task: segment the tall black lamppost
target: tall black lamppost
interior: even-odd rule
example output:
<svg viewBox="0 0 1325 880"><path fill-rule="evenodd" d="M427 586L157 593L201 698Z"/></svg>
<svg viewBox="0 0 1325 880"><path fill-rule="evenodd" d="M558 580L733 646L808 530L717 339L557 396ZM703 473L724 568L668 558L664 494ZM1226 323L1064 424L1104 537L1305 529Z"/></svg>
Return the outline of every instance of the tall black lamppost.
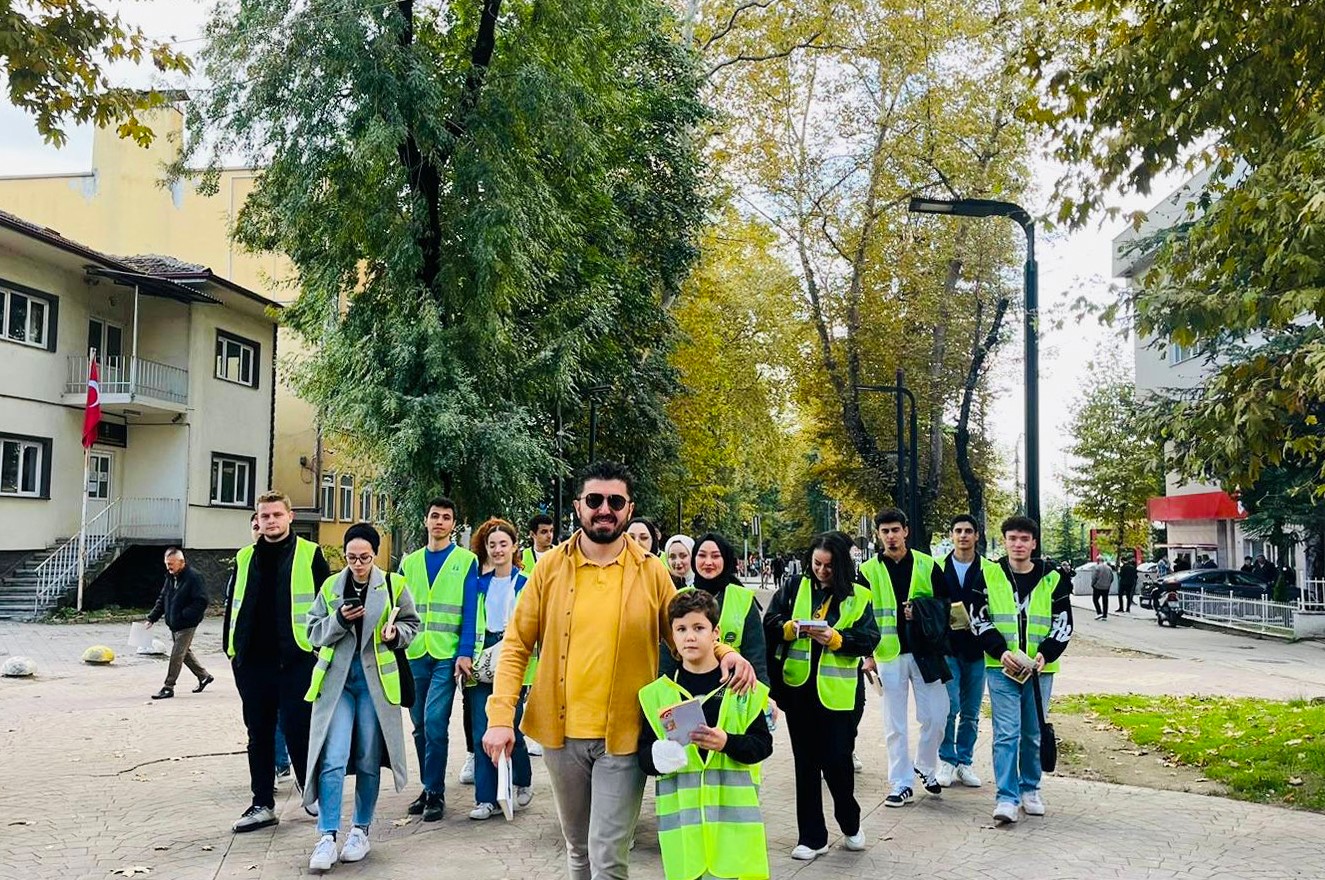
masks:
<svg viewBox="0 0 1325 880"><path fill-rule="evenodd" d="M1026 514L1039 523L1040 516L1038 405L1038 266L1035 255L1034 221L1026 210L1018 205L1003 201L980 199L941 200L922 198L911 198L909 205L910 212L971 217L1007 217L1019 225L1026 235L1027 247L1024 269L1024 325L1025 349L1024 356L1025 378L1024 382L1026 465Z"/></svg>
<svg viewBox="0 0 1325 880"><path fill-rule="evenodd" d="M584 392L589 400L589 425L588 448L588 462L592 464L596 459L597 410L598 400L598 395L610 391L611 385L599 385L589 388Z"/></svg>
<svg viewBox="0 0 1325 880"><path fill-rule="evenodd" d="M896 423L898 486L896 502L898 507L906 512L913 535L915 535L920 512L918 486L918 428L915 396L905 385L904 371L898 367L895 385L859 384L855 385L856 391L890 393L896 396ZM905 442L903 400L910 403L909 437L910 443Z"/></svg>

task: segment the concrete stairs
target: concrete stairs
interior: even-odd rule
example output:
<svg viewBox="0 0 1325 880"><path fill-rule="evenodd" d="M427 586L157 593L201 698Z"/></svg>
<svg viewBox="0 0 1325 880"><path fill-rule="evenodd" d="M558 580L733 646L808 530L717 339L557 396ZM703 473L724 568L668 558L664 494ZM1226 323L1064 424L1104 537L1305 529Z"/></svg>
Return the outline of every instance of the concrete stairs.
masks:
<svg viewBox="0 0 1325 880"><path fill-rule="evenodd" d="M55 546L39 551L35 551L26 558L7 576L0 580L0 619L29 621L43 617L61 604L60 600L71 596L77 590L77 578L76 573L67 579L60 596L45 608L38 608L38 594L39 584L37 570L64 541L60 541ZM123 551L128 542L116 541L104 547L100 553L87 559L85 574L85 585L90 585Z"/></svg>

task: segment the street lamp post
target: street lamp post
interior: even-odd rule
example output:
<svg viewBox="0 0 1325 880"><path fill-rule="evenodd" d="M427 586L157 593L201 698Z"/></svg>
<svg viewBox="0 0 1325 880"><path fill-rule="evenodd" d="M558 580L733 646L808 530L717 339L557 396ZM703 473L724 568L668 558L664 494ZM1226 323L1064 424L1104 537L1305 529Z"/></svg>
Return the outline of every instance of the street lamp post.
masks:
<svg viewBox="0 0 1325 880"><path fill-rule="evenodd" d="M1024 266L1024 376L1026 459L1026 512L1029 517L1040 522L1038 402L1038 266L1035 255L1034 221L1026 210L1018 205L1004 201L976 199L942 200L912 197L909 204L909 212L981 218L986 217L1007 217L1019 225L1026 236L1027 248Z"/></svg>
<svg viewBox="0 0 1325 880"><path fill-rule="evenodd" d="M855 389L860 391L890 393L896 395L896 419L898 488L897 506L905 511L914 531L920 512L918 485L918 434L916 397L904 384L904 371L900 368L896 371L896 385L856 384ZM904 438L904 400L910 404L909 445Z"/></svg>
<svg viewBox="0 0 1325 880"><path fill-rule="evenodd" d="M587 389L585 393L589 400L589 426L588 449L588 462L593 463L596 459L597 409L597 396L611 389L609 385L599 385Z"/></svg>

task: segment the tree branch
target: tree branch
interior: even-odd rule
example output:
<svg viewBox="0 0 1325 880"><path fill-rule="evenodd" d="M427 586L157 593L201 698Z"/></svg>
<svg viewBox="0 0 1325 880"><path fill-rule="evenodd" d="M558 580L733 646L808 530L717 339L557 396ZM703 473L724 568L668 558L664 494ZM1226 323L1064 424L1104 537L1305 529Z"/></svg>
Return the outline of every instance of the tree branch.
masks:
<svg viewBox="0 0 1325 880"><path fill-rule="evenodd" d="M797 42L783 49L764 54L754 55L741 54L724 60L710 67L703 77L706 81L712 78L716 73L734 64L759 62L784 58L801 49L818 47L815 41L821 36L821 32L817 32L802 40Z"/></svg>
<svg viewBox="0 0 1325 880"><path fill-rule="evenodd" d="M766 9L778 0L749 0L740 4L732 11L725 25L709 36L700 49L700 53L706 53L713 44L728 35L734 28L738 17L744 12L752 8Z"/></svg>

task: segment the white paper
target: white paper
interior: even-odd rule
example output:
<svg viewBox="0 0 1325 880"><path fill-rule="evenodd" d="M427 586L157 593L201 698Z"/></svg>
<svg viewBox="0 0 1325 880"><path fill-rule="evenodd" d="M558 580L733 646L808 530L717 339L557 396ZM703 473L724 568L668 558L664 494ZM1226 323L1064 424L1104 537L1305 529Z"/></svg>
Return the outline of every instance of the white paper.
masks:
<svg viewBox="0 0 1325 880"><path fill-rule="evenodd" d="M154 638L151 632L143 621L133 621L131 625L127 643L130 648L153 650L154 647Z"/></svg>
<svg viewBox="0 0 1325 880"><path fill-rule="evenodd" d="M503 755L496 761L497 777L497 801L507 821L512 821L515 805L515 799L513 781L512 763L509 755Z"/></svg>

